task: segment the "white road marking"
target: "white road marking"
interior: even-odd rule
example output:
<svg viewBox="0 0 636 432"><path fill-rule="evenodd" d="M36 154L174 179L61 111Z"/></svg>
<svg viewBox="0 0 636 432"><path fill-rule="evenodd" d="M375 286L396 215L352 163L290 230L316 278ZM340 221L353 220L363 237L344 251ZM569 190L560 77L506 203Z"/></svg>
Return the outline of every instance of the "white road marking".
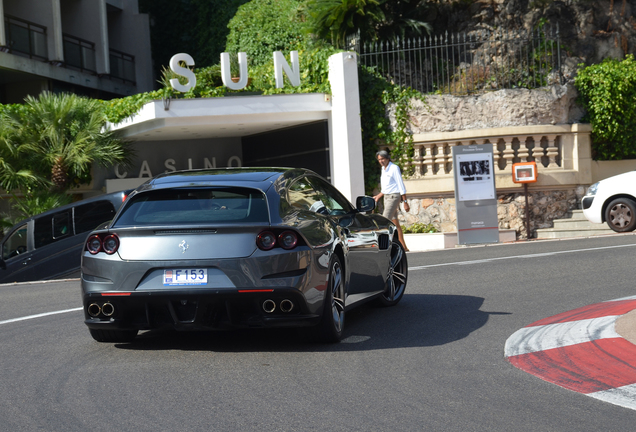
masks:
<svg viewBox="0 0 636 432"><path fill-rule="evenodd" d="M525 327L517 331L506 341L504 350L507 357L563 347L605 338L621 338L614 330L614 324L619 316L606 316L602 317L530 327Z"/></svg>
<svg viewBox="0 0 636 432"><path fill-rule="evenodd" d="M39 318L42 317L59 314L78 311L82 310L84 308L80 307L78 308L68 309L66 310L56 311L44 313L23 317L11 319L3 321L0 321L0 325L16 322Z"/></svg>
<svg viewBox="0 0 636 432"><path fill-rule="evenodd" d="M636 384L632 384L603 391L595 392L587 394L587 396L627 408L636 409Z"/></svg>
<svg viewBox="0 0 636 432"><path fill-rule="evenodd" d="M409 267L408 271L423 270L428 268L457 265L466 265L479 264L503 260L524 258L522 259L541 257L580 252L594 251L627 247L636 247L636 244L631 244L627 245L622 245L592 248L580 249L564 251L558 251L546 253L542 253L523 255L500 257L468 261L445 263L436 264L420 266Z"/></svg>

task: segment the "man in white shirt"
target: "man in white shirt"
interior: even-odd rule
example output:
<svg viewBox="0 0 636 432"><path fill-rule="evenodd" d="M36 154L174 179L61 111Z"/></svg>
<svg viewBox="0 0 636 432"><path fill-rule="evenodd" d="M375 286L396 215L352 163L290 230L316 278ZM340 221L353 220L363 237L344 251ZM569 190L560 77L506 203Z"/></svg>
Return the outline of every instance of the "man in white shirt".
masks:
<svg viewBox="0 0 636 432"><path fill-rule="evenodd" d="M376 152L376 157L382 168L381 179L381 192L373 197L376 203L384 196L384 209L383 216L392 221L396 226L399 240L406 251L408 251L405 242L402 230L398 220L397 213L400 201L404 203L404 210L408 212L411 208L406 200L406 190L402 178L400 168L391 162L389 154L386 150Z"/></svg>

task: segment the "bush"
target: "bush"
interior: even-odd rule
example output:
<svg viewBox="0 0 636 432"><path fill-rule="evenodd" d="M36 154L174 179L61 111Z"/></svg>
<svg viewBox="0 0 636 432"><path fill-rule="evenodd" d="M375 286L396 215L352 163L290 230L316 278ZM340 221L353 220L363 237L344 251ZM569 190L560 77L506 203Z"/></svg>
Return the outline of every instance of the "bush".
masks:
<svg viewBox="0 0 636 432"><path fill-rule="evenodd" d="M226 51L234 55L239 52L246 52L250 67L272 62L272 52L277 51L282 51L286 53L306 45L309 38L302 9L302 2L298 0L254 0L239 7L237 12L227 25L230 30L227 38Z"/></svg>
<svg viewBox="0 0 636 432"><path fill-rule="evenodd" d="M401 226L404 234L425 233L437 233L438 231L432 224L416 223L409 226Z"/></svg>
<svg viewBox="0 0 636 432"><path fill-rule="evenodd" d="M609 160L632 159L636 158L636 98L636 62L631 54L621 61L614 59L605 59L601 64L591 65L580 70L575 80L575 84L580 94L579 103L588 111L583 121L588 121L593 126L592 141L593 158L599 160Z"/></svg>

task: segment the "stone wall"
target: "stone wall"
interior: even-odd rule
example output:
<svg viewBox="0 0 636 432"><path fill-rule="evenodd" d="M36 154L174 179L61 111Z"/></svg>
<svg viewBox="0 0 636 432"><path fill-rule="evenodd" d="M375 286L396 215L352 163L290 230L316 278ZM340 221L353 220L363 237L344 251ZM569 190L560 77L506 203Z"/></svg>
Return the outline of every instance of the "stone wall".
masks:
<svg viewBox="0 0 636 432"><path fill-rule="evenodd" d="M561 190L529 191L528 196L530 223L530 238L536 237L536 229L553 227L553 220L567 217L571 210L580 208L580 201L585 192L585 187L579 186ZM411 225L415 223L432 224L440 232L457 232L457 216L454 198L446 197L438 198L409 198L410 212L400 211L398 217L401 225ZM498 194L498 206L497 210L500 229L514 229L517 234L517 239L527 238L526 229L526 204L525 193L508 193Z"/></svg>
<svg viewBox="0 0 636 432"><path fill-rule="evenodd" d="M426 103L413 99L409 116L408 133L419 134L429 132L448 132L473 129L550 124L570 124L579 122L585 113L576 103L578 93L572 83L562 85L555 85L532 90L524 89L506 89L474 96L426 95ZM394 106L389 106L386 111L394 126Z"/></svg>

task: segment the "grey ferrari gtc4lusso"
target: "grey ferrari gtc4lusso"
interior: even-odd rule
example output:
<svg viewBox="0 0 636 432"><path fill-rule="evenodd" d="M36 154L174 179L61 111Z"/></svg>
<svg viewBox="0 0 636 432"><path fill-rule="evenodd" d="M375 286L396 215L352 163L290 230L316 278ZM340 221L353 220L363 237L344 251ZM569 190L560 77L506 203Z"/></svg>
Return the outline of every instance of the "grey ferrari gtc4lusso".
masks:
<svg viewBox="0 0 636 432"><path fill-rule="evenodd" d="M369 213L375 206L374 200L366 196L358 197L355 207L326 180L309 170L285 168L246 168L171 172L154 178L133 191L112 220L89 234L82 254L81 283L85 321L93 338L101 342L124 342L132 340L140 330L167 328L179 330L206 330L260 327L311 327L320 340L336 343L342 338L345 310L372 299L385 306L393 306L401 300L407 283L407 259L393 223L380 215Z"/></svg>

